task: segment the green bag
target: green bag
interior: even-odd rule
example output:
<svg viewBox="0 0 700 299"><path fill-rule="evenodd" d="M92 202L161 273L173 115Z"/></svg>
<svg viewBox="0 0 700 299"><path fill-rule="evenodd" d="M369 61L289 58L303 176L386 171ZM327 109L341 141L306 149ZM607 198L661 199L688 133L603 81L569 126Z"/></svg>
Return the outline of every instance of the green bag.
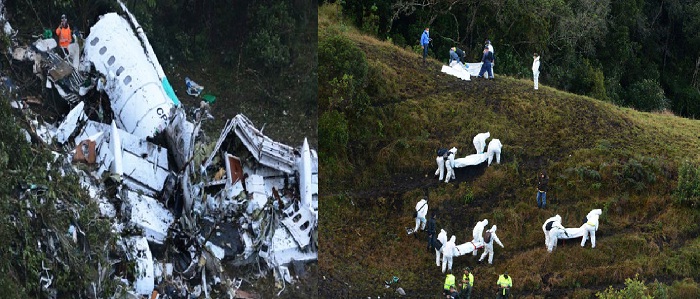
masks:
<svg viewBox="0 0 700 299"><path fill-rule="evenodd" d="M212 104L215 102L216 98L216 96L210 94L206 94L202 96L202 99L207 102L207 103Z"/></svg>
<svg viewBox="0 0 700 299"><path fill-rule="evenodd" d="M48 39L53 38L53 34L51 30L49 29L44 29L43 36L44 39Z"/></svg>

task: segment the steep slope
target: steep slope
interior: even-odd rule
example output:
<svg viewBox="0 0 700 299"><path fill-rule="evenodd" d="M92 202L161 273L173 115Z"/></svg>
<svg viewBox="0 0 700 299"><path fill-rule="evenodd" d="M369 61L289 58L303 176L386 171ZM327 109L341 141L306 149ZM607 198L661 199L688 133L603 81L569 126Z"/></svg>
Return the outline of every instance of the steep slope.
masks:
<svg viewBox="0 0 700 299"><path fill-rule="evenodd" d="M425 233L407 237L404 228L414 226L412 214L416 202L427 193L431 210L439 212L438 227L457 237L458 245L471 240L471 229L478 220L489 218L489 225L496 224L505 248L497 247L493 265L477 264L472 256L456 257L453 269L474 268L476 280L474 294L477 298L494 295L497 275L506 270L514 277L513 294L540 297L588 297L610 285L620 286L635 275L649 283L656 279L663 284L650 284L651 291L666 292L667 296L699 296L697 283L682 279L700 276L699 210L678 203L673 196L682 164L695 169L700 156L700 122L663 114L642 113L585 97L561 92L545 86L534 92L531 81L497 75L495 82L476 79L468 83L439 72L441 63L432 61L425 67L416 51L406 50L361 34L341 23L333 7L324 6L319 9L319 97L321 116L319 127L323 175L319 264L322 277L319 290L322 297L338 294L353 297L392 293L382 283L394 275L401 279L398 285L414 296L434 297L440 292L444 276L434 263L434 252L425 251ZM504 144L501 165L473 167L458 174L458 183L440 184L434 176L436 148L457 146L459 158L474 152L472 136L487 131ZM362 106L363 93L356 91L345 107L337 99L337 80L322 81L325 66L339 64L342 54L329 58L322 53L339 41L344 40L359 50L369 66L361 88L368 98ZM566 227L579 227L584 216L593 208L603 209L596 249L579 247L580 238L562 244L550 255L544 247L541 226L544 220L559 213ZM544 169L551 175L547 209L538 209L535 202L536 173Z"/></svg>

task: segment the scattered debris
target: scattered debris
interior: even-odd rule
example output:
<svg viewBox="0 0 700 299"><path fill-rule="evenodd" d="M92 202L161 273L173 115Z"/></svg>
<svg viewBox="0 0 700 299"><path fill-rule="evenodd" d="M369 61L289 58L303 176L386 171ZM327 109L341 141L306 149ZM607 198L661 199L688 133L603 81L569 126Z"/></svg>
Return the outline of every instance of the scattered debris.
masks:
<svg viewBox="0 0 700 299"><path fill-rule="evenodd" d="M41 37L27 47L13 41L10 53L15 60L31 62L32 73L61 96L72 109L57 122L52 123L37 117L30 104L42 104L44 100L36 95L23 98L13 96L13 105L29 120L25 132L28 141L50 145L55 149L53 167L57 167L62 174L77 173L81 184L98 204L100 216L112 222L112 231L119 236L119 245L109 255L121 257L100 271L104 276L122 282L127 293L135 297L146 296L165 298L212 296L214 290L231 298L259 298L256 294L241 290L242 278L229 277L221 263L229 263L234 266L257 265L261 272L248 275L274 273L281 294L294 277L303 275L303 264L317 259L318 243L318 155L305 141L297 148L271 140L245 116L240 114L227 121L217 140L212 142L200 129L202 119L210 118L208 107L216 98L205 94L194 122L187 119L184 108L175 95L142 29L120 1L123 12L105 13L91 28L82 54L66 60L55 53L55 39ZM66 239L80 247L84 234L75 222L47 234L40 246L55 247L56 240ZM15 190L19 198L30 195L39 196L50 190L46 187L22 183ZM50 266L41 267L41 284L46 293L56 292ZM187 78L188 94L198 96L204 88ZM0 82L2 91L16 92L17 87L5 76ZM101 282L94 282L95 294ZM55 250L47 249L47 255L55 254Z"/></svg>

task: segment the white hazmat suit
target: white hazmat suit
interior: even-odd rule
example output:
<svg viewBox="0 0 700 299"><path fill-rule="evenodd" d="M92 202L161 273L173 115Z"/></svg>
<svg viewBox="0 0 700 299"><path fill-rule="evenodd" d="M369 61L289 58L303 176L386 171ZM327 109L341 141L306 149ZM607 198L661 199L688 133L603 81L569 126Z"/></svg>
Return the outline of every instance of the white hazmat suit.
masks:
<svg viewBox="0 0 700 299"><path fill-rule="evenodd" d="M594 209L586 215L587 221L584 225L585 229L582 240L581 246L584 247L587 240L588 234L590 234L592 248L595 248L596 244L595 233L597 231L599 223L599 217L602 213L602 209Z"/></svg>
<svg viewBox="0 0 700 299"><path fill-rule="evenodd" d="M457 150L455 147L454 147L449 150L450 153L448 157L448 160L445 161L445 167L447 171L446 175L445 176L445 183L448 183L450 179L455 179L454 166L454 158L456 154Z"/></svg>
<svg viewBox="0 0 700 299"><path fill-rule="evenodd" d="M452 266L455 247L456 236L452 235L449 241L445 243L445 244L442 249L443 256L442 267L442 272L445 273L446 269L451 271Z"/></svg>
<svg viewBox="0 0 700 299"><path fill-rule="evenodd" d="M471 242L478 243L484 243L482 235L485 227L488 223L488 219L484 219L484 220L477 222L473 230L473 241ZM477 252L476 248L473 252L473 255L476 256Z"/></svg>
<svg viewBox="0 0 700 299"><path fill-rule="evenodd" d="M487 151L488 155L488 165L490 166L494 156L495 154L496 159L496 163L500 164L500 157L501 153L502 145L499 139L493 139L489 142Z"/></svg>
<svg viewBox="0 0 700 299"><path fill-rule="evenodd" d="M415 224L414 233L418 231L419 225L421 230L425 230L426 220L425 216L426 217L428 210L428 205L426 200L425 199L421 199L416 205L415 210L416 208L417 215L415 219Z"/></svg>
<svg viewBox="0 0 700 299"><path fill-rule="evenodd" d="M557 214L556 216L548 218L544 223L542 227L545 237L545 245L548 246L549 244L549 232L551 228L552 228L554 223L559 223L561 226L561 216ZM550 228L548 230L547 226L548 227Z"/></svg>
<svg viewBox="0 0 700 299"><path fill-rule="evenodd" d="M494 252L493 247L493 243L494 241L499 244L503 249L504 247L503 245L497 236L496 234L497 226L493 225L491 229L487 231L491 233L491 237L489 241L489 242L484 244L484 251L479 260L480 262L487 256L485 255L489 255L488 262L490 264L492 264Z"/></svg>
<svg viewBox="0 0 700 299"><path fill-rule="evenodd" d="M476 148L477 154L483 154L486 147L486 141L490 136L490 132L485 132L487 133L480 133L476 135L473 139L473 143L475 148Z"/></svg>
<svg viewBox="0 0 700 299"><path fill-rule="evenodd" d="M441 265L441 257L442 249L447 242L447 238L446 231L443 229L441 229L441 230L437 237L437 240L440 241L443 246L442 248L438 250L437 248L435 249L436 253L436 264L439 268Z"/></svg>
<svg viewBox="0 0 700 299"><path fill-rule="evenodd" d="M443 156L437 156L436 158L436 162L438 167L435 173L435 175L439 175L439 180L442 181L444 177L444 161Z"/></svg>
<svg viewBox="0 0 700 299"><path fill-rule="evenodd" d="M571 238L566 229L562 226L560 222L552 222L552 226L547 235L547 249L550 254L557 245L558 239L567 239Z"/></svg>

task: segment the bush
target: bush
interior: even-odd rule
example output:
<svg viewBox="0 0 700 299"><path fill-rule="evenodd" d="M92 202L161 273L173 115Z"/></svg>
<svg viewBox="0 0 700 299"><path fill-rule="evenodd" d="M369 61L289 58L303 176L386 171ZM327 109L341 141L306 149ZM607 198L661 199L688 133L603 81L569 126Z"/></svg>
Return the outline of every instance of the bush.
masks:
<svg viewBox="0 0 700 299"><path fill-rule="evenodd" d="M676 201L680 204L695 207L700 203L700 170L696 164L686 161L679 167L678 174L678 183L674 195Z"/></svg>
<svg viewBox="0 0 700 299"><path fill-rule="evenodd" d="M322 156L326 155L338 157L339 156L344 156L349 137L348 130L348 123L343 114L337 111L329 111L323 113L319 119L318 131L319 137L319 143L321 147L319 152Z"/></svg>
<svg viewBox="0 0 700 299"><path fill-rule="evenodd" d="M396 81L397 75L396 71L391 68L383 62L376 60L369 61L367 76L367 86L365 90L374 102L396 99L398 96L398 85Z"/></svg>
<svg viewBox="0 0 700 299"><path fill-rule="evenodd" d="M347 38L342 36L337 35L321 39L318 46L318 82L336 82L335 86L332 84L320 84L318 92L319 104L320 111L326 111L332 109L329 99L341 94L351 98L343 100L350 100L360 93L364 84L368 69L367 62L364 53L351 41ZM346 85L337 85L345 81ZM341 90L337 89L342 86Z"/></svg>
<svg viewBox="0 0 700 299"><path fill-rule="evenodd" d="M654 297L650 293L648 289L645 285L643 281L638 280L638 275L633 279L627 278L625 282L626 287L620 290L616 290L611 286L603 292L596 293L596 297L602 299L650 299Z"/></svg>
<svg viewBox="0 0 700 299"><path fill-rule="evenodd" d="M633 107L642 111L661 111L667 108L668 104L664 95L664 91L656 80L646 79L634 83L628 88L627 97L627 102Z"/></svg>

